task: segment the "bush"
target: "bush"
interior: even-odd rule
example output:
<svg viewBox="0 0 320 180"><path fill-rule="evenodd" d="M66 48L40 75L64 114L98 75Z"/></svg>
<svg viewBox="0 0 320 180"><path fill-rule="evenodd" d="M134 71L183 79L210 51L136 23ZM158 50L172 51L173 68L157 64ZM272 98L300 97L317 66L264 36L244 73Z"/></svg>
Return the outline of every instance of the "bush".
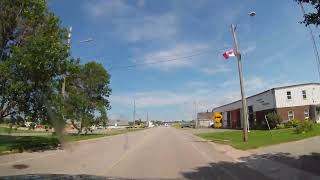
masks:
<svg viewBox="0 0 320 180"><path fill-rule="evenodd" d="M276 129L282 129L286 128L284 124L278 124L276 127Z"/></svg>
<svg viewBox="0 0 320 180"><path fill-rule="evenodd" d="M275 128L279 123L280 125L281 120L281 116L275 112L271 112L267 114L267 117L269 125L271 129Z"/></svg>
<svg viewBox="0 0 320 180"><path fill-rule="evenodd" d="M296 127L295 126L294 132L298 134L305 133L313 130L314 123L312 121L306 120L302 120L304 121L300 121Z"/></svg>
<svg viewBox="0 0 320 180"><path fill-rule="evenodd" d="M285 128L291 128L299 126L298 125L301 121L297 119L292 119L294 120L289 121L284 124Z"/></svg>
<svg viewBox="0 0 320 180"><path fill-rule="evenodd" d="M34 130L36 126L36 124L32 122L29 127L29 130Z"/></svg>

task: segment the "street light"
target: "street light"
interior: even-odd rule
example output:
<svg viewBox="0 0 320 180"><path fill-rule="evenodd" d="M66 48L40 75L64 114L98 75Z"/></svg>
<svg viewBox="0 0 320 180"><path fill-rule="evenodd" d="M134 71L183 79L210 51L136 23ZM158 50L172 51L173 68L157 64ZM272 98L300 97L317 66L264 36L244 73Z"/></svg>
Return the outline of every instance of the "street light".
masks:
<svg viewBox="0 0 320 180"><path fill-rule="evenodd" d="M232 25L231 23L231 30L233 38L234 44L234 52L237 58L238 70L239 75L240 87L242 102L242 108L243 134L243 140L244 142L248 141L248 113L247 104L245 96L244 86L243 85L244 83L242 70L241 55L240 50L237 39L236 34L236 28L233 23ZM248 14L248 15L252 17L256 15L257 14L253 11Z"/></svg>
<svg viewBox="0 0 320 180"><path fill-rule="evenodd" d="M94 40L91 38L90 38L83 40L79 41L79 43L90 42Z"/></svg>
<svg viewBox="0 0 320 180"><path fill-rule="evenodd" d="M67 44L69 47L70 49L71 47L71 39L72 31L72 27L73 26L69 27L68 34ZM63 98L65 98L65 90L66 76L68 75L63 75L63 82L61 92ZM79 43L85 43L93 41L93 39L91 38L90 38L83 40L79 41Z"/></svg>
<svg viewBox="0 0 320 180"><path fill-rule="evenodd" d="M252 11L248 14L248 15L252 17L256 15L256 12Z"/></svg>

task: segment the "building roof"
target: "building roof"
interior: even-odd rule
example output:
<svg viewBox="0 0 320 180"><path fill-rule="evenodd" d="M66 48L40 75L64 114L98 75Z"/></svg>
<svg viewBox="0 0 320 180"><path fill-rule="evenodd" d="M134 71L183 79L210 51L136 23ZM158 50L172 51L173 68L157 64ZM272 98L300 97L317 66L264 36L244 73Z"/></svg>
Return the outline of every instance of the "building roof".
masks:
<svg viewBox="0 0 320 180"><path fill-rule="evenodd" d="M301 86L314 85L320 85L320 83L303 83L301 84L289 85L285 86L275 87L261 92L250 96L246 97L246 99L259 95L260 95L269 91L273 91L279 89L283 89L288 88ZM234 101L230 103L219 106L212 109L212 111L215 109L219 108L235 103L242 101L240 100L236 100L238 101Z"/></svg>
<svg viewBox="0 0 320 180"><path fill-rule="evenodd" d="M212 112L200 112L198 113L197 114L197 118L200 119L211 119L213 114Z"/></svg>
<svg viewBox="0 0 320 180"><path fill-rule="evenodd" d="M107 124L111 126L115 124L116 123L118 124L116 125L123 126L130 124L127 122L129 121L124 120L109 120L109 122Z"/></svg>

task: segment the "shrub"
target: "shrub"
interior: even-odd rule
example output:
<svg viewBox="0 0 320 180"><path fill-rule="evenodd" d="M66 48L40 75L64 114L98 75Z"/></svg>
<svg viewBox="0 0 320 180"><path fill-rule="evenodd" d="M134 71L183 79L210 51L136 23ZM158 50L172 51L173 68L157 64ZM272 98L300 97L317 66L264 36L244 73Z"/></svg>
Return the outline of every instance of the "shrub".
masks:
<svg viewBox="0 0 320 180"><path fill-rule="evenodd" d="M285 125L286 124L278 124L276 127L276 129L282 129L286 128Z"/></svg>
<svg viewBox="0 0 320 180"><path fill-rule="evenodd" d="M297 127L302 121L297 119L293 119L292 121L292 125L293 127Z"/></svg>
<svg viewBox="0 0 320 180"><path fill-rule="evenodd" d="M32 122L29 127L29 130L34 130L36 126L36 124Z"/></svg>
<svg viewBox="0 0 320 180"><path fill-rule="evenodd" d="M285 128L292 128L293 126L292 121L287 121L289 122L284 123Z"/></svg>
<svg viewBox="0 0 320 180"><path fill-rule="evenodd" d="M313 130L314 123L313 122L308 120L303 120L305 121L300 121L296 127L295 126L294 132L298 134L305 133Z"/></svg>
<svg viewBox="0 0 320 180"><path fill-rule="evenodd" d="M267 114L267 117L270 128L275 128L279 123L280 125L281 119L280 115L275 112L271 112Z"/></svg>
<svg viewBox="0 0 320 180"><path fill-rule="evenodd" d="M299 126L298 125L301 121L297 119L292 119L294 120L289 121L284 124L285 128L291 128Z"/></svg>

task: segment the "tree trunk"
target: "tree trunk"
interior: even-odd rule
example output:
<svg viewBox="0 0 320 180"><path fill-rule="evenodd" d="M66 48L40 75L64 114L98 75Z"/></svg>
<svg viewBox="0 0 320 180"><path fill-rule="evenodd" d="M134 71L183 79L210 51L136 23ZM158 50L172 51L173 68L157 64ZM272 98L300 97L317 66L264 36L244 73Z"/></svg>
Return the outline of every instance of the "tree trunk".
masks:
<svg viewBox="0 0 320 180"><path fill-rule="evenodd" d="M82 130L82 129L81 125L79 128L75 123L73 119L71 122L74 128L78 130L78 134L80 134Z"/></svg>

